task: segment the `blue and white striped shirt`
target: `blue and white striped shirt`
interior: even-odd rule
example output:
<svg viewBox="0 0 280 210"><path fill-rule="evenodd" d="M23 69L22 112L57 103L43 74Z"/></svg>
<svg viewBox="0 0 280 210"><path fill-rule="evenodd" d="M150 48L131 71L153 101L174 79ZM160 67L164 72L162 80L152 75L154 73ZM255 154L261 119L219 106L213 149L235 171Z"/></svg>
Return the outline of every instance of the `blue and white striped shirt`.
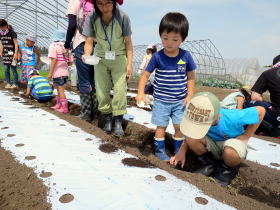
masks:
<svg viewBox="0 0 280 210"><path fill-rule="evenodd" d="M179 48L179 54L175 57L169 57L165 54L163 49L158 52L154 54L145 70L151 73L155 70L154 93L154 98L164 102L175 103L186 98L188 93L187 86L187 72L192 71L196 69L196 65L191 55L188 51Z"/></svg>

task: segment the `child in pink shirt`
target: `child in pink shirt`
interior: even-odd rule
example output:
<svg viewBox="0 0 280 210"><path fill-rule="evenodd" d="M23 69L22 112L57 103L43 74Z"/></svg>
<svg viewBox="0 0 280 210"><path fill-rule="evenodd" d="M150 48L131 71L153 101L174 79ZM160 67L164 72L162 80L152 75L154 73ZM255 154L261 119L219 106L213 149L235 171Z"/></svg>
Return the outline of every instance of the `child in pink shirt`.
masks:
<svg viewBox="0 0 280 210"><path fill-rule="evenodd" d="M64 44L66 38L66 34L64 31L60 30L56 30L53 35L52 38L53 42L50 46L49 48L49 52L48 56L51 60L50 71L48 75L48 79L53 79L54 85L57 88L58 96L56 96L56 105L52 107L51 108L63 113L68 113L68 101L65 95L64 90L64 86L67 82L68 78L68 68L73 62L73 55L65 56L64 51L65 51Z"/></svg>

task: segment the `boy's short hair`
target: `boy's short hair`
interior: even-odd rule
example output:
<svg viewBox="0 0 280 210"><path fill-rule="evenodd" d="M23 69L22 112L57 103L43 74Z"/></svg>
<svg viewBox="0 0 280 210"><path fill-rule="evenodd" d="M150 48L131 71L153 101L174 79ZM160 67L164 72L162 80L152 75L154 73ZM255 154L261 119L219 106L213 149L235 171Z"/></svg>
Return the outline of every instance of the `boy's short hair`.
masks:
<svg viewBox="0 0 280 210"><path fill-rule="evenodd" d="M188 35L189 28L189 24L187 19L183 14L175 12L170 12L172 13L167 13L162 19L160 23L159 30L159 35L161 36L163 32L171 33L170 32L180 33L182 40L185 40Z"/></svg>
<svg viewBox="0 0 280 210"><path fill-rule="evenodd" d="M276 56L273 60L273 65L278 64L276 63L280 62L280 55Z"/></svg>

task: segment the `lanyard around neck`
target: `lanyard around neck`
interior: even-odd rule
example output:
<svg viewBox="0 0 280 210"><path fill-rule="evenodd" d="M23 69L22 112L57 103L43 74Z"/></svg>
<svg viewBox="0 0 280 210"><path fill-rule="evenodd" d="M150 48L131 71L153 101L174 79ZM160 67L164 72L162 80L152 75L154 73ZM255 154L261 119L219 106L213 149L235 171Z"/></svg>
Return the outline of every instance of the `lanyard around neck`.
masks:
<svg viewBox="0 0 280 210"><path fill-rule="evenodd" d="M113 16L111 21L112 21L111 35L111 39L109 40L105 27L101 19L101 22L104 33L106 37L107 42L108 41L110 48L110 52L112 49L112 38L113 34L114 20L114 16Z"/></svg>

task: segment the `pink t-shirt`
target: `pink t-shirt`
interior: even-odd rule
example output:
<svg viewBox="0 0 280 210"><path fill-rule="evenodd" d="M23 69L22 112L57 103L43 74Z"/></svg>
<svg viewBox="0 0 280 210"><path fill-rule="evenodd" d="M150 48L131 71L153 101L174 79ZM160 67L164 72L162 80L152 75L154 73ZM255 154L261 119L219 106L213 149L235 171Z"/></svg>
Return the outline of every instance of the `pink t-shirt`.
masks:
<svg viewBox="0 0 280 210"><path fill-rule="evenodd" d="M56 78L64 76L68 76L68 62L73 62L73 57L74 56L70 55L67 57L64 56L64 43L62 42L55 42L51 44L49 48L49 52L48 57L56 59L57 61L54 71L53 76L53 78Z"/></svg>
<svg viewBox="0 0 280 210"><path fill-rule="evenodd" d="M69 14L77 16L78 12L78 7L80 3L80 0L70 0L68 5L67 14L68 16ZM73 42L73 47L74 49L83 42L85 42L86 39L85 36L81 35L78 30L76 30Z"/></svg>

